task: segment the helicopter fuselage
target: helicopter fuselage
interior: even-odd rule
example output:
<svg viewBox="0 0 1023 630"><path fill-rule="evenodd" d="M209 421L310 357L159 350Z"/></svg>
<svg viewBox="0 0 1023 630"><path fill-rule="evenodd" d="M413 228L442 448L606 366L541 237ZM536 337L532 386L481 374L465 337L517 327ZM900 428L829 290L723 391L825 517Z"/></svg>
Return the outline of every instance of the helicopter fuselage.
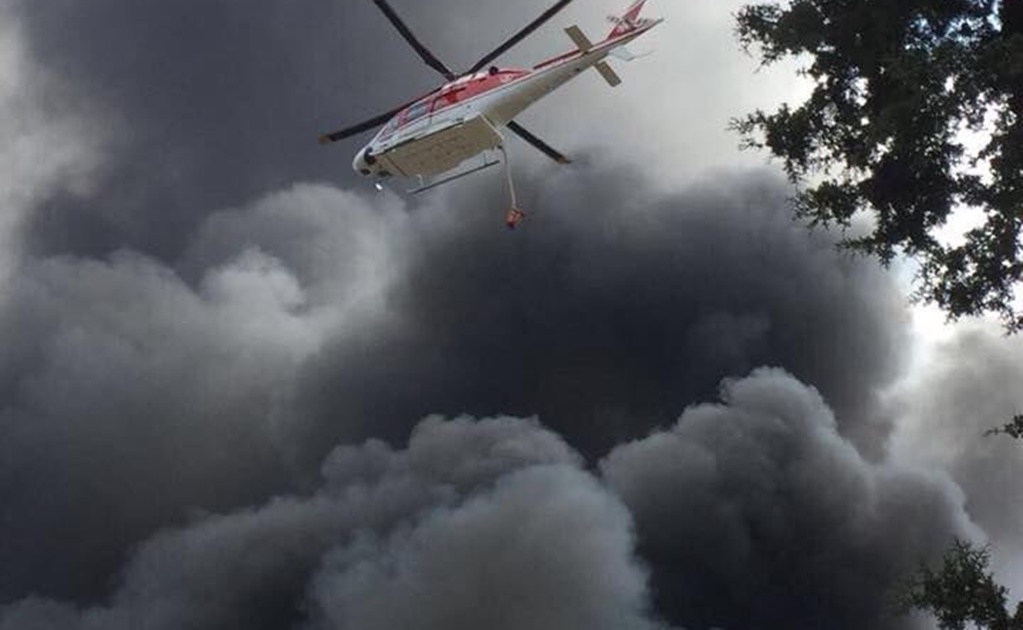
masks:
<svg viewBox="0 0 1023 630"><path fill-rule="evenodd" d="M586 49L580 48L547 60L529 69L504 69L496 67L460 77L441 86L402 110L389 121L368 144L357 153L352 168L361 175L382 178L394 175L407 177L436 175L450 170L476 155L504 145L500 129L533 104L586 70L604 61L608 55L644 34L658 24L661 20L645 20L636 28L618 36L611 37Z"/></svg>

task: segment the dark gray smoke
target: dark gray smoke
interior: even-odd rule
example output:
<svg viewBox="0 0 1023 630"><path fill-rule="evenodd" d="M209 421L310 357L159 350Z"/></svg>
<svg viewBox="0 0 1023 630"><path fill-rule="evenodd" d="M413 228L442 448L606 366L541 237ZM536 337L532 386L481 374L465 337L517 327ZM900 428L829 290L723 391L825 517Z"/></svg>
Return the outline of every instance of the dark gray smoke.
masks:
<svg viewBox="0 0 1023 630"><path fill-rule="evenodd" d="M688 409L673 429L616 449L600 464L607 486L580 470L582 459L559 438L534 422L507 418L482 421L427 419L414 429L407 449L395 451L379 441L336 449L323 466L324 485L309 497L279 497L260 507L221 516L200 516L190 525L154 535L134 553L109 604L80 608L32 597L0 609L0 628L13 630L153 628L539 628L655 628L664 625L651 616L647 574L634 556L633 517L652 569L659 610L690 627L904 627L882 604L894 577L970 528L953 484L896 466L869 464L837 434L833 417L817 393L781 372L765 370L726 385L723 405Z"/></svg>
<svg viewBox="0 0 1023 630"><path fill-rule="evenodd" d="M560 439L532 422L511 419L442 421L434 417L419 424L405 449L396 452L380 442L336 449L323 466L324 486L312 496L277 498L263 506L223 516L205 516L186 527L157 534L140 547L123 573L121 584L109 605L79 610L54 602L31 598L0 610L0 629L9 630L232 628L528 628L581 628L651 630L658 626L647 614L646 575L633 556L633 536L629 514L619 500L579 468L580 460Z"/></svg>
<svg viewBox="0 0 1023 630"><path fill-rule="evenodd" d="M812 238L787 216L783 190L770 177L738 176L729 192L709 183L668 199L647 196L641 178L614 173L568 172L555 180L526 185L537 192L528 204L536 216L526 233L508 239L492 208L502 198L499 190L472 190L417 215L415 233L403 245L407 268L388 295L390 311L401 318L387 334L337 339L305 369L299 385L305 418L319 418L308 441L314 445L399 429L396 439L406 431L408 419L439 409L485 414L539 415L591 456L603 453L614 444L672 420L686 403L712 396L720 379L765 364L779 364L820 387L861 446L875 453L886 431L872 412L872 393L897 371L900 340L898 297L875 268L836 256L829 240ZM216 226L276 254L275 244L260 235L282 233L284 226L240 233L227 217ZM207 232L206 237L222 246L225 238ZM345 422L328 421L341 408Z"/></svg>
<svg viewBox="0 0 1023 630"><path fill-rule="evenodd" d="M295 181L335 180L348 169L349 151L325 153L309 141L319 130L359 118L432 81L416 62L382 75L367 66L411 57L368 3L310 7L275 2L5 2L33 64L25 77L0 85L1 131L30 129L11 162L37 179L3 174L1 238L18 246L4 252L0 319L0 628L115 628L658 627L896 627L883 613L882 594L900 572L971 530L955 492L942 478L886 463L889 423L875 397L901 372L906 328L899 294L888 277L870 263L836 255L831 238L810 235L788 216L785 187L771 174L733 170L688 187L660 185L617 161L643 155L639 146L556 172L533 170L518 182L530 217L521 233L505 232L499 178L485 175L420 202ZM716 398L721 381L754 375L728 386L724 407L685 409ZM69 146L46 152L56 122ZM501 420L421 421L432 413ZM469 42L445 56L470 59L476 43ZM437 19L421 7L409 19ZM754 371L767 364L792 374Z"/></svg>
<svg viewBox="0 0 1023 630"><path fill-rule="evenodd" d="M763 369L743 380L725 382L721 393L725 405L691 407L672 428L615 449L600 465L609 484L631 509L641 531L641 555L652 564L658 611L694 627L779 628L897 628L907 624L889 608L897 578L915 570L918 562L946 546L951 535L967 536L974 530L962 509L962 494L949 479L889 463L869 464L852 445L837 436L835 418L817 392L780 371Z"/></svg>
<svg viewBox="0 0 1023 630"><path fill-rule="evenodd" d="M496 190L476 190L405 215L396 199L374 201L324 187L300 186L208 220L181 267L196 279L193 287L159 262L125 253L108 260L43 259L27 264L14 282L4 314L6 384L3 488L9 509L3 545L6 600L17 601L33 593L90 604L115 587L114 610L136 578L130 551L160 528L183 524L196 509L228 513L280 493L302 504L310 473L333 444L380 436L398 444L429 411L534 414L593 457L674 419L686 405L713 397L719 380L768 362L786 366L845 404L848 434L876 437L869 399L894 368L891 286L868 264L842 259L785 217L775 183L753 177L729 194L707 188L666 200L626 194L639 181L579 172L553 184L536 181L535 218L522 234L506 235L493 208L470 200L500 197ZM885 508L922 514L918 546L900 546L883 519L823 550L841 552L839 567L859 549L877 590L854 602L871 605L850 620L877 619L884 584L961 529L956 503L934 482L920 482L923 489ZM659 554L658 525L637 506L634 513L661 610L676 624L755 623L765 606L777 607L769 628L800 617L801 589L760 595L736 582L739 591L691 608L675 589L697 592L686 580L674 585L675 553ZM280 569L291 581L240 580L241 595L218 598L207 628L253 623L236 609L251 599L271 605L267 589L281 592L266 619L320 619L307 602L309 588L327 589L311 567L330 555L326 546L291 552L284 541L283 556L307 559L296 568ZM793 564L773 555L833 531L833 514L819 514L814 501L864 502L856 489L823 482L780 510L802 526L779 540L765 538L748 571L777 581ZM865 578L857 571L846 581L839 576L811 620L849 610L843 587ZM811 413L849 464L844 476L870 467L815 408ZM702 587L715 590L725 577L692 570ZM8 615L35 615L39 605L21 602ZM767 454L783 465L799 453L784 449ZM842 369L848 362L875 366L867 373ZM684 509L696 529L706 516ZM712 563L729 543L724 541L704 561ZM178 581L204 583L190 573ZM373 553L393 554L385 543ZM665 505L681 501L669 492Z"/></svg>

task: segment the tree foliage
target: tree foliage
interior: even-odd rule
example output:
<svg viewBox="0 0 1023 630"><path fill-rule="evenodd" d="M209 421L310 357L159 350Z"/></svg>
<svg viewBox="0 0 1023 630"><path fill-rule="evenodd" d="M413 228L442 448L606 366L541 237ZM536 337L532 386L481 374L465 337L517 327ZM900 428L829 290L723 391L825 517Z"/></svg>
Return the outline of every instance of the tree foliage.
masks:
<svg viewBox="0 0 1023 630"><path fill-rule="evenodd" d="M1023 329L1023 315L1012 301L1023 276L1020 227L1023 220L1023 0L793 0L745 5L737 16L739 40L747 50L757 49L765 65L790 56L805 62L802 72L814 82L812 96L797 108L786 104L772 114L759 111L733 122L748 147L765 147L782 160L789 177L799 185L796 209L813 224L848 226L854 214L866 210L873 216L872 232L844 241L850 248L879 256L886 263L902 251L920 261L920 296L941 306L951 317L997 312L1011 332ZM935 237L955 209L969 206L983 212L983 225L966 233L964 243L945 244ZM964 130L976 132L985 142L978 154L964 146Z"/></svg>
<svg viewBox="0 0 1023 630"><path fill-rule="evenodd" d="M1000 434L1007 435L1016 439L1023 439L1023 414L1017 414L1007 423L1001 427L992 429L986 432L987 435L996 435Z"/></svg>
<svg viewBox="0 0 1023 630"><path fill-rule="evenodd" d="M996 583L988 570L989 554L986 549L976 548L963 541L958 541L946 552L939 570L923 567L912 581L906 583L897 598L899 607L905 610L913 608L929 612L935 616L942 630L962 630L968 627L976 627L983 630L1023 630L1023 604L1018 605L1014 615L1008 612L1007 588Z"/></svg>

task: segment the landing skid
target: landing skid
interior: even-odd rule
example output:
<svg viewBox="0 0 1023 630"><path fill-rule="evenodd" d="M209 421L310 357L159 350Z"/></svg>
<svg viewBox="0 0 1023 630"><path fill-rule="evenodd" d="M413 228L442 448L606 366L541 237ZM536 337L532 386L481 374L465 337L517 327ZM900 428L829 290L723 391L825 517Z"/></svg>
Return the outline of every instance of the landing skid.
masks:
<svg viewBox="0 0 1023 630"><path fill-rule="evenodd" d="M419 194L491 167L503 162L511 203L510 208L506 214L505 223L508 228L514 230L526 215L518 206L510 162L505 146L501 144L497 148L504 160L489 160L485 155L483 164L428 183L426 183L420 178L421 185L406 192L410 194Z"/></svg>

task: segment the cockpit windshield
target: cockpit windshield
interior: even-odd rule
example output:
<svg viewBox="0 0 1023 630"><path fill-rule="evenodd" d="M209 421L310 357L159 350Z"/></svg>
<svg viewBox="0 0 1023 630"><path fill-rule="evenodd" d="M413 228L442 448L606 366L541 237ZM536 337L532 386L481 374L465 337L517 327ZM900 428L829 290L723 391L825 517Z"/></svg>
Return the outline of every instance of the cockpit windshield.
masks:
<svg viewBox="0 0 1023 630"><path fill-rule="evenodd" d="M398 117L394 117L383 127L379 134L380 137L385 138L393 134L398 126Z"/></svg>

